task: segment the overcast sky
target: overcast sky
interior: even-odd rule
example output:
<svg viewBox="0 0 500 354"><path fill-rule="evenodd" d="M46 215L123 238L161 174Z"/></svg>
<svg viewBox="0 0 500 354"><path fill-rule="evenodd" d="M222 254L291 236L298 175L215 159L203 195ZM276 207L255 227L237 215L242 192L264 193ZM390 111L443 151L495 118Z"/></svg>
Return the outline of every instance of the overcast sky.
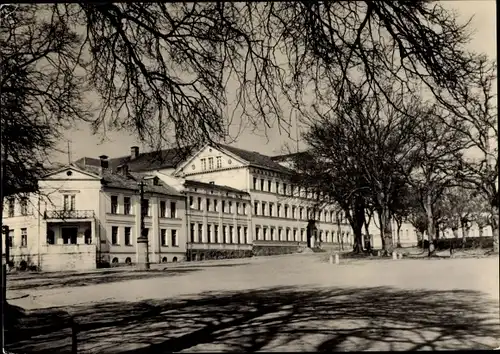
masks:
<svg viewBox="0 0 500 354"><path fill-rule="evenodd" d="M470 48L477 52L484 52L491 58L496 59L496 2L492 0L485 0L481 1L443 1L445 7L456 9L464 21L473 15L472 26L476 31ZM102 135L92 135L88 126L82 124L74 130L67 132L66 137L71 141L71 153L72 161L84 156L95 157L104 154L111 157L122 156L130 153L130 147L137 144L144 152L144 147L130 134L123 132L106 132L106 140L102 142ZM240 133L238 141L231 145L244 149L257 151L264 154L273 155L284 153L284 144L293 146L297 144L291 139L285 133L280 134L275 128L267 133L268 139L262 134L256 134L246 130ZM54 161L67 162L68 158L67 154L58 154L54 157ZM66 150L68 142L62 142L60 148Z"/></svg>

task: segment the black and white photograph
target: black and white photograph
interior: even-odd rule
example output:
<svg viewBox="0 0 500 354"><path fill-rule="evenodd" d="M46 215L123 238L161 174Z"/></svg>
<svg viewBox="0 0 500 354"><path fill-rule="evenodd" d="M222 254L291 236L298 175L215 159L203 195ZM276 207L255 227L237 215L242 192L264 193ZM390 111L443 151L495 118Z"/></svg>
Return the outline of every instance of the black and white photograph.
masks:
<svg viewBox="0 0 500 354"><path fill-rule="evenodd" d="M185 352L299 352L487 350L500 349L499 221L497 75L497 6L494 0L435 1L427 0L327 0L323 1L187 2L59 2L0 4L0 150L2 350L7 354L55 353L130 354Z"/></svg>

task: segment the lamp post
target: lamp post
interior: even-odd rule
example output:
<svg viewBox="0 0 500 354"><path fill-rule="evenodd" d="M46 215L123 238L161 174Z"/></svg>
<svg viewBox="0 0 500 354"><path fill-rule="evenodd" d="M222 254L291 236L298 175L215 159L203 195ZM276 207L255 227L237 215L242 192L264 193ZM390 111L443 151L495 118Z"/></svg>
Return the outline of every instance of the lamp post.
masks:
<svg viewBox="0 0 500 354"><path fill-rule="evenodd" d="M137 239L137 250L138 254L137 261L137 269L141 270L145 270L150 269L149 259L148 244L148 239L147 230L145 226L144 220L147 212L147 208L145 208L144 201L144 183L142 180L139 184L140 190L140 235Z"/></svg>

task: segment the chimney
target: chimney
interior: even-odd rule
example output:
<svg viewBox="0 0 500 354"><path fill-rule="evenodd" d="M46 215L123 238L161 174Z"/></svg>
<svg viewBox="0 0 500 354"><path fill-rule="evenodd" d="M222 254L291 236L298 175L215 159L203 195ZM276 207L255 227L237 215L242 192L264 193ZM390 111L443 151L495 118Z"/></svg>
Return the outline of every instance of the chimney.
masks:
<svg viewBox="0 0 500 354"><path fill-rule="evenodd" d="M109 164L108 161L108 156L104 155L100 155L102 156L99 156L100 162L101 175L104 171L104 170L108 169Z"/></svg>
<svg viewBox="0 0 500 354"><path fill-rule="evenodd" d="M132 146L131 149L131 160L133 160L139 157L139 147L137 146Z"/></svg>

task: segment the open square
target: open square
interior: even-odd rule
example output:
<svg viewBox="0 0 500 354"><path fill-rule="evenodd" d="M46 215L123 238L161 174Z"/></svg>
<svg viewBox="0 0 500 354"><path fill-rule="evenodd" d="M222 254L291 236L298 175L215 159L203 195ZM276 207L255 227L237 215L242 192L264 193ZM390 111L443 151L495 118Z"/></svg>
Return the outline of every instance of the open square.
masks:
<svg viewBox="0 0 500 354"><path fill-rule="evenodd" d="M32 296L10 300L11 304L33 309L58 307L74 315L78 326L78 353L141 353L175 351L305 351L489 349L500 346L498 258L430 260L342 260L338 266L324 261L324 255L305 254L222 261L212 261L183 264L152 270L142 275L129 269L101 271L93 274L39 275L32 279L10 277L8 297L27 291ZM71 346L68 335L54 333L41 339L36 337L16 344L26 352L70 352Z"/></svg>

